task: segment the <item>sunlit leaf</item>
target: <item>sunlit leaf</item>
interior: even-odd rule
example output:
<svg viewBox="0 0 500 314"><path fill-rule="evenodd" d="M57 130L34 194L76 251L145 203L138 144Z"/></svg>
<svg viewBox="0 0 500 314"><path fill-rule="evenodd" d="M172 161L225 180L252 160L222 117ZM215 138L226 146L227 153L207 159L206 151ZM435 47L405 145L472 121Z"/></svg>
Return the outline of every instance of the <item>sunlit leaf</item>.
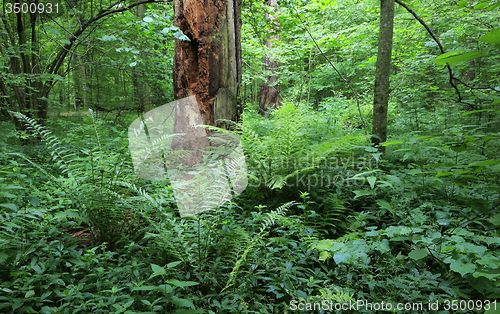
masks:
<svg viewBox="0 0 500 314"><path fill-rule="evenodd" d="M487 53L483 52L473 52L471 53L464 53L459 55L455 55L447 57L442 57L446 54L441 55L436 58L436 64L438 65L442 65L446 64L453 65L462 62L470 60L484 56Z"/></svg>
<svg viewBox="0 0 500 314"><path fill-rule="evenodd" d="M478 41L494 44L500 44L500 28L496 28L494 29L488 33L487 33L479 38Z"/></svg>

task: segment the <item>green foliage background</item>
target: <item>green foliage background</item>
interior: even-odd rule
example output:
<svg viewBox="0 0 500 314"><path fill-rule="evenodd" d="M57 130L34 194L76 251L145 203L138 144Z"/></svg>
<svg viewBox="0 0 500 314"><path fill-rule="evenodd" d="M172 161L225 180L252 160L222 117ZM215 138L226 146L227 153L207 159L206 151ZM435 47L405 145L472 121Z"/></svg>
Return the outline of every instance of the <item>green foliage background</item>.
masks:
<svg viewBox="0 0 500 314"><path fill-rule="evenodd" d="M500 307L479 307L500 298L500 235L499 82L498 1L460 2L409 1L405 3L427 24L449 54L443 56L436 43L410 13L397 5L389 113L389 138L383 155L368 144L379 13L377 1L281 0L277 19L281 38L272 51L280 65L278 73L282 105L264 117L256 113L261 83L269 73L262 70L264 56L270 52L262 45L270 29L277 26L264 16L270 9L264 2L242 1L243 77L241 99L245 107L242 121L231 131L242 139L250 180L246 191L226 204L192 217L180 218L168 179L151 182L134 176L125 130L142 104L146 110L172 100L171 76L174 38L183 38L173 26L171 6L149 5L143 18L129 12L107 18L75 52L82 57L66 62L71 71L56 84L49 98L52 114L73 111L74 97L90 97L91 115L53 117L43 124L25 116L19 116L28 127L24 132L16 131L9 121L1 122L0 160L0 313L290 313L290 302L354 301L426 304L440 300L442 307L437 311L423 310L428 313L447 313L443 300L479 300L473 310L479 313L499 313ZM64 38L61 23L72 18L63 13L39 26L47 43L39 53L46 55ZM1 70L2 81L23 85L27 78L11 77ZM444 61L449 62L461 97L450 84ZM467 53L482 52L482 56L468 60ZM133 89L139 85L143 87L140 101ZM0 70L11 62L2 54ZM470 313L472 309L464 308L453 312ZM372 313L362 308L352 313ZM74 234L86 234L82 241ZM348 80L343 80L333 66Z"/></svg>

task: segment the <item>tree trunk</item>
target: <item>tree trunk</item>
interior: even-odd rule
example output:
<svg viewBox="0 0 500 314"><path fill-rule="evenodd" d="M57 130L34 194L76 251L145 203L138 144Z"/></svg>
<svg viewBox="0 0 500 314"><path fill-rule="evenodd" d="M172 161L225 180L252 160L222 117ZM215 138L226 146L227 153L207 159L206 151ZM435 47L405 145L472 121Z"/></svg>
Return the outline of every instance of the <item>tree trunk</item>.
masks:
<svg viewBox="0 0 500 314"><path fill-rule="evenodd" d="M374 93L373 114L372 143L375 145L385 142L387 138L387 116L389 95L390 71L391 58L393 38L394 10L394 0L381 0L380 25L378 55L376 66L376 72ZM379 147L379 150L383 152L386 147Z"/></svg>
<svg viewBox="0 0 500 314"><path fill-rule="evenodd" d="M279 87L277 83L278 79L277 73L279 66L279 62L275 60L275 53L273 47L274 42L279 41L280 37L277 29L280 25L273 20L276 20L276 16L268 13L266 13L266 17L271 21L271 25L274 25L274 29L271 30L267 36L265 43L267 50L264 60L264 69L265 73L271 73L271 75L267 75L261 87L260 94L259 113L264 114L270 108L279 106L280 102ZM276 0L268 0L268 5L276 12L278 12L279 7Z"/></svg>
<svg viewBox="0 0 500 314"><path fill-rule="evenodd" d="M238 102L238 91L241 78L240 21L239 0L207 0L203 1L185 0L175 0L175 24L191 41L176 40L175 51L174 80L174 92L176 100L195 95L204 124L220 126L226 128L231 127L226 123L217 121L223 119L237 121L241 111Z"/></svg>

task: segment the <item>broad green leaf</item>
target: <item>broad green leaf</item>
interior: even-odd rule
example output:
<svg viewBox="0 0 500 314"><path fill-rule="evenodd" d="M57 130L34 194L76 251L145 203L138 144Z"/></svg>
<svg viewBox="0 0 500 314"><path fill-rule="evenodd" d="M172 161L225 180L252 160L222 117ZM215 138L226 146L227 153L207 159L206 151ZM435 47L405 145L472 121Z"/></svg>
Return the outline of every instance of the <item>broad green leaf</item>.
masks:
<svg viewBox="0 0 500 314"><path fill-rule="evenodd" d="M5 261L8 257L8 255L6 253L0 252L0 263L4 263Z"/></svg>
<svg viewBox="0 0 500 314"><path fill-rule="evenodd" d="M487 2L481 2L483 3L479 3L474 6L474 9L477 10L485 8L489 6L489 3Z"/></svg>
<svg viewBox="0 0 500 314"><path fill-rule="evenodd" d="M499 109L495 109L492 108L488 109L484 109L468 111L461 114L464 116L476 113L485 112L495 111L496 112L500 112L500 110Z"/></svg>
<svg viewBox="0 0 500 314"><path fill-rule="evenodd" d="M59 30L58 30L52 26L48 25L44 25L43 28L48 31L57 36L61 35L60 34Z"/></svg>
<svg viewBox="0 0 500 314"><path fill-rule="evenodd" d="M416 249L418 250L414 250L408 254L408 258L409 257L414 260L418 260L426 257L430 254L429 253L427 249Z"/></svg>
<svg viewBox="0 0 500 314"><path fill-rule="evenodd" d="M463 144L459 144L461 145L453 145L450 147L454 152L459 153L465 151L467 149L467 145Z"/></svg>
<svg viewBox="0 0 500 314"><path fill-rule="evenodd" d="M376 201L379 206L384 209L391 211L392 209L392 207L390 203L385 200L378 200Z"/></svg>
<svg viewBox="0 0 500 314"><path fill-rule="evenodd" d="M186 41L190 41L189 37L188 37L180 30L176 32L172 35L177 39Z"/></svg>
<svg viewBox="0 0 500 314"><path fill-rule="evenodd" d="M161 285L160 284L157 288L157 291L159 291L165 294L168 294L173 292L174 290L172 286L165 284Z"/></svg>
<svg viewBox="0 0 500 314"><path fill-rule="evenodd" d="M158 290L157 286L138 286L140 287L135 287L131 289L134 291L151 291Z"/></svg>
<svg viewBox="0 0 500 314"><path fill-rule="evenodd" d="M18 209L16 205L15 204L3 203L4 204L0 204L0 207L3 207L8 208L14 211L17 211Z"/></svg>
<svg viewBox="0 0 500 314"><path fill-rule="evenodd" d="M33 297L35 295L35 291L34 290L30 290L25 293L25 298L27 299Z"/></svg>
<svg viewBox="0 0 500 314"><path fill-rule="evenodd" d="M403 144L405 142L402 140L397 140L399 141L394 141L382 143L381 146L387 146L399 144Z"/></svg>
<svg viewBox="0 0 500 314"><path fill-rule="evenodd" d="M487 53L483 52L473 52L471 53L466 53L458 55L456 55L448 57L442 57L445 55L438 56L436 59L436 64L438 65L442 65L446 64L453 65L462 62L478 58L485 55Z"/></svg>
<svg viewBox="0 0 500 314"><path fill-rule="evenodd" d="M148 16L146 17L144 17L143 20L145 22L153 22L154 21L153 18L152 18Z"/></svg>
<svg viewBox="0 0 500 314"><path fill-rule="evenodd" d="M465 49L459 49L461 50L456 50L450 51L446 53L440 55L435 58L437 59L441 59L446 58L451 56L456 55L465 51Z"/></svg>
<svg viewBox="0 0 500 314"><path fill-rule="evenodd" d="M182 261L174 261L176 262L172 262L167 264L167 268L172 268L177 266L178 265L182 263Z"/></svg>
<svg viewBox="0 0 500 314"><path fill-rule="evenodd" d="M374 192L370 190L371 191L361 190L357 190L352 192L355 193L356 196L353 198L356 199L363 196L370 195L374 195Z"/></svg>
<svg viewBox="0 0 500 314"><path fill-rule="evenodd" d="M472 163L467 166L468 167L489 166L487 165L496 165L500 164L500 159L490 159L492 160L487 160L479 162Z"/></svg>
<svg viewBox="0 0 500 314"><path fill-rule="evenodd" d="M500 28L496 28L494 29L488 33L487 33L479 38L478 41L494 44L500 44Z"/></svg>
<svg viewBox="0 0 500 314"><path fill-rule="evenodd" d="M151 267L153 271L153 273L150 277L150 279L157 276L161 275L165 275L166 273L165 269L162 267L155 264L151 264Z"/></svg>
<svg viewBox="0 0 500 314"><path fill-rule="evenodd" d="M476 267L476 265L471 263L464 263L457 261L453 261L450 265L450 269L458 273L459 273L463 276L465 276L467 274L472 273L475 271Z"/></svg>
<svg viewBox="0 0 500 314"><path fill-rule="evenodd" d="M374 189L377 178L372 176L368 177L367 176L367 180L372 190Z"/></svg>
<svg viewBox="0 0 500 314"><path fill-rule="evenodd" d="M180 281L176 279L170 279L172 280L167 280L166 282L175 286L180 287L184 287L198 285L199 283L191 281Z"/></svg>
<svg viewBox="0 0 500 314"><path fill-rule="evenodd" d="M189 308L194 309L195 307L191 300L181 298L174 296L172 298L172 303L176 304L175 305Z"/></svg>
<svg viewBox="0 0 500 314"><path fill-rule="evenodd" d="M40 203L39 204L39 199L37 197L33 196L29 196L28 199L29 203L34 207L38 207Z"/></svg>
<svg viewBox="0 0 500 314"><path fill-rule="evenodd" d="M333 258L336 264L340 264L339 265L343 263L347 263L347 259L349 258L349 255L345 253L339 252L335 252Z"/></svg>
<svg viewBox="0 0 500 314"><path fill-rule="evenodd" d="M112 35L106 35L104 36L100 38L98 38L102 41L103 41L107 42L112 41L117 39L116 36Z"/></svg>
<svg viewBox="0 0 500 314"><path fill-rule="evenodd" d="M500 214L497 214L492 217L488 219L489 222L496 226L500 226Z"/></svg>
<svg viewBox="0 0 500 314"><path fill-rule="evenodd" d="M457 4L458 6L463 7L467 7L468 5L468 1L464 0L460 0L462 1L458 1Z"/></svg>

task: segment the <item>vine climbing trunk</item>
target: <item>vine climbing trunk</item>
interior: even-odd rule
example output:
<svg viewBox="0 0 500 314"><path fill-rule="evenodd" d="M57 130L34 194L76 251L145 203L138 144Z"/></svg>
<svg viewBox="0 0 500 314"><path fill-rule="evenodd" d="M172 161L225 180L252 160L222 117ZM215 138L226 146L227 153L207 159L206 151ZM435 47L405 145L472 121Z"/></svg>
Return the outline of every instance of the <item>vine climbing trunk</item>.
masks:
<svg viewBox="0 0 500 314"><path fill-rule="evenodd" d="M380 25L378 48L378 56L376 65L376 69L373 110L372 141L374 145L379 146L379 150L383 152L386 148L379 145L387 140L387 118L389 94L391 56L392 52L394 15L394 0L381 0Z"/></svg>
<svg viewBox="0 0 500 314"><path fill-rule="evenodd" d="M195 95L197 101L203 124L230 127L227 123L219 121L220 119L238 121L240 113L240 107L238 103L238 91L241 78L240 17L239 0L207 0L203 1L187 0L175 0L175 25L188 37L190 41L177 39L175 48L174 83L174 92L176 100Z"/></svg>

